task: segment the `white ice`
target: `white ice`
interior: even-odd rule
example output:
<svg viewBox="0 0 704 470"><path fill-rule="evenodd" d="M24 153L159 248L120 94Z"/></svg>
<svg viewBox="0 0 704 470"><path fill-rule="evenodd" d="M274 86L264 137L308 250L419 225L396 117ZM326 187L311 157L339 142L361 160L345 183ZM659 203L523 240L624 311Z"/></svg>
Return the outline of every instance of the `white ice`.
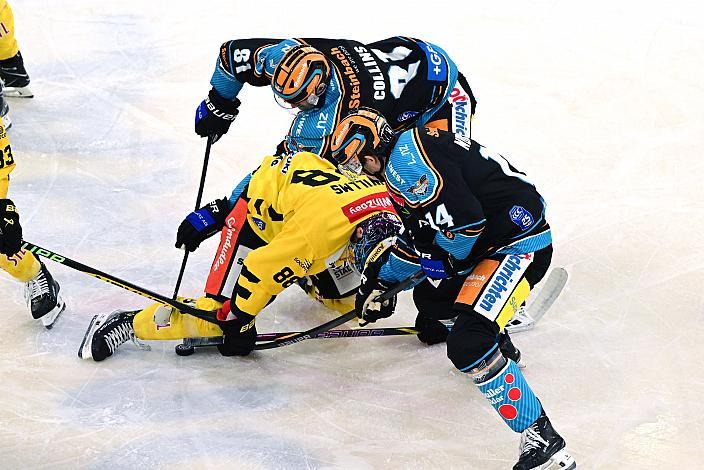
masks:
<svg viewBox="0 0 704 470"><path fill-rule="evenodd" d="M537 329L514 337L529 366L524 373L582 468L703 468L703 441L704 225L704 14L698 1L380 2L302 2L13 0L17 34L36 98L10 101L13 124L10 135L18 164L9 194L19 206L27 240L169 296L183 255L173 247L176 226L194 204L205 143L192 132L194 109L205 96L220 43L228 39L251 37L346 37L369 41L399 34L428 39L446 48L467 76L480 102L473 137L500 152L532 177L547 200L555 239L554 264L569 269L570 284ZM0 468L65 468L396 469L507 469L517 458L518 436L507 428L467 377L453 369L443 346L425 347L414 338L315 340L234 360L206 351L184 359L173 354L174 342L152 342L153 351L144 353L127 344L104 363L78 360L75 352L94 313L148 305L147 300L57 264L50 264L69 307L51 332L30 320L17 283L0 275ZM229 134L213 147L204 200L222 196L280 140L291 117L277 107L268 88L243 91L241 113ZM333 316L291 289L260 315L259 332L307 328ZM199 295L216 244L212 239L190 258L181 294ZM415 315L408 295L385 326L411 325Z"/></svg>

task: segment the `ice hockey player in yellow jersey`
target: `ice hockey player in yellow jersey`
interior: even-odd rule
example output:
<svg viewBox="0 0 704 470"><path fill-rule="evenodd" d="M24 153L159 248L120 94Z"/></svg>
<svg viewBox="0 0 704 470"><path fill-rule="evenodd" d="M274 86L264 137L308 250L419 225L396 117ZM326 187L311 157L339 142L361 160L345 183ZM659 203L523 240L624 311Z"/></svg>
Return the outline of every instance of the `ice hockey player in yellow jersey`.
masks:
<svg viewBox="0 0 704 470"><path fill-rule="evenodd" d="M40 320L46 328L51 328L65 306L59 294L59 285L53 278L44 264L37 259L33 254L22 249L22 231L18 210L13 201L7 198L8 194L10 175L16 165L15 160L4 125L0 118L0 268L25 285L25 295L33 318Z"/></svg>
<svg viewBox="0 0 704 470"><path fill-rule="evenodd" d="M139 312L116 312L94 316L81 346L79 356L100 361L111 355L119 345L130 339L163 340L224 335L224 343L217 347L223 355L247 355L253 350L256 338L256 315L288 286L299 285L310 295L334 310L348 312L354 308L354 297L367 256L380 243L389 243L401 227L383 183L367 177L360 177L353 181L339 173L331 163L312 153L303 152L292 155L265 158L258 169L238 184L229 198L219 199L188 215L179 227L176 245L192 252L206 239L220 231L221 239L205 286L205 296L195 301L196 308L217 311L219 326L172 310L165 321L158 318L164 309L155 304Z"/></svg>
<svg viewBox="0 0 704 470"><path fill-rule="evenodd" d="M28 86L30 81L14 34L14 18L12 10L6 0L0 0L0 115L3 119L5 128L9 129L12 124L9 114L9 107L5 99L9 96L28 98L34 97Z"/></svg>

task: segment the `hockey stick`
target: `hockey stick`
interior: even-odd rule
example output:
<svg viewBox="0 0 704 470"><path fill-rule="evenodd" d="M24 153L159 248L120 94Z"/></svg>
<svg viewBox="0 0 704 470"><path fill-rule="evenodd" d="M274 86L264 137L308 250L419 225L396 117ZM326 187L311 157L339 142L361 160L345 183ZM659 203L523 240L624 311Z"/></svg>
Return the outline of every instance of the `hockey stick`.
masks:
<svg viewBox="0 0 704 470"><path fill-rule="evenodd" d="M324 324L303 332L268 333L257 336L257 341L273 340L255 345L254 350L271 349L297 343L306 340L324 337L332 329L356 317L356 312L353 310ZM189 356L194 353L195 347L216 346L223 343L223 336L203 338L184 338L183 342L175 347L176 354L183 356ZM373 300L379 302L386 300L409 288L426 275L420 270L410 277L399 283ZM386 336L402 334L418 334L416 333L405 333L400 329L392 329L399 331L395 333L388 331ZM355 330L338 330L342 331L357 331ZM366 330L356 329L360 331Z"/></svg>
<svg viewBox="0 0 704 470"><path fill-rule="evenodd" d="M209 322L217 324L216 312L197 309L174 299L171 299L159 294L86 265L26 241L24 241L22 248L34 254L66 266L127 290L160 303L171 306L177 309L182 313L186 313Z"/></svg>
<svg viewBox="0 0 704 470"><path fill-rule="evenodd" d="M210 153L213 140L213 135L208 135L207 140L201 177L194 211L197 211L200 207L206 176ZM177 299L178 294L186 266L189 254L189 251L185 250L182 263L175 286L174 292L171 299Z"/></svg>
<svg viewBox="0 0 704 470"><path fill-rule="evenodd" d="M532 329L535 325L547 312L559 296L568 281L568 273L563 267L556 267L552 271L544 283L540 291L530 305L529 309L521 308L507 324L504 328L510 333L515 333Z"/></svg>
<svg viewBox="0 0 704 470"><path fill-rule="evenodd" d="M420 332L412 326L404 327L364 328L342 329L337 330L331 329L314 334L307 332L302 333L297 332L266 333L257 335L257 342L277 340L281 338L287 338L295 335L308 333L310 337L304 339L332 339L347 338L416 335ZM566 283L567 273L564 268L559 267L553 269L535 299L531 304L527 315L531 320L530 326L526 328L510 329L508 324L505 329L510 333L514 333L531 329L544 316L560 294ZM195 348L214 346L222 343L222 336L215 337L185 338L182 343L176 346L176 354L186 356L193 354ZM420 272L405 281L405 288L419 278ZM441 321L449 330L455 323L450 320Z"/></svg>

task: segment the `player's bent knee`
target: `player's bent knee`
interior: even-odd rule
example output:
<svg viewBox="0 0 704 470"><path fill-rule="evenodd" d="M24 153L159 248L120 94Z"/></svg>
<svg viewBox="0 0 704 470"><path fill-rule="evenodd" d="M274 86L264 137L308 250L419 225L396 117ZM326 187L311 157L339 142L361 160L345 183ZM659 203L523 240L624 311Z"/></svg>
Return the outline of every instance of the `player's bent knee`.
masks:
<svg viewBox="0 0 704 470"><path fill-rule="evenodd" d="M487 333L475 334L469 334L461 329L457 330L454 328L450 332L446 340L447 348L447 355L456 368L461 371L466 372L476 363L481 361L484 356L497 345L496 334Z"/></svg>

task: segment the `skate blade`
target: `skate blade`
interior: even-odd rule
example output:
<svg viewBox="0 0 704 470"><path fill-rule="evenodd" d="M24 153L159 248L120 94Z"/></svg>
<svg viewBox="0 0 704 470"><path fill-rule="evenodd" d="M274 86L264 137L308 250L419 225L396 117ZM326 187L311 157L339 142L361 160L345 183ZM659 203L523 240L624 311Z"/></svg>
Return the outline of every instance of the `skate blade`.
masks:
<svg viewBox="0 0 704 470"><path fill-rule="evenodd" d="M92 339L95 332L102 324L99 320L100 315L94 315L83 339L78 351L78 357L82 359L92 359L92 352L91 347L92 343Z"/></svg>
<svg viewBox="0 0 704 470"><path fill-rule="evenodd" d="M65 311L66 305L65 301L60 297L57 300L57 304L55 308L50 312L44 316L40 317L40 320L46 329L51 329L60 315Z"/></svg>
<svg viewBox="0 0 704 470"><path fill-rule="evenodd" d="M575 460L567 450L564 448L559 451L551 456L549 461L544 464L538 467L534 467L534 470L574 470L577 468Z"/></svg>
<svg viewBox="0 0 704 470"><path fill-rule="evenodd" d="M19 98L33 98L34 96L33 92L27 87L5 87L2 92L4 97Z"/></svg>

